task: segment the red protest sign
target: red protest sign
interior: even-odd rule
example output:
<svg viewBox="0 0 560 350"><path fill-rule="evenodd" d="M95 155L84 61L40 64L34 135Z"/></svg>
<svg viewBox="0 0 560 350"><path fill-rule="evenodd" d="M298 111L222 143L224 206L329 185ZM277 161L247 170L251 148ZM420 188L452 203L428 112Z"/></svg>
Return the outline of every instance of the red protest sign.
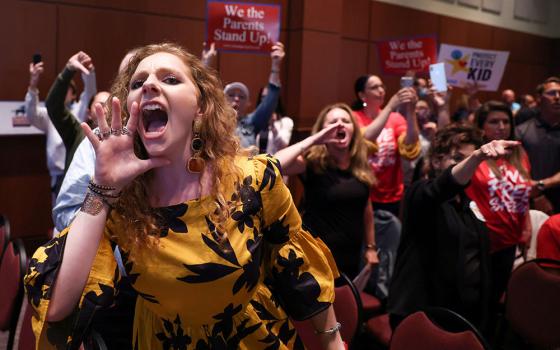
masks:
<svg viewBox="0 0 560 350"><path fill-rule="evenodd" d="M244 51L269 53L273 44L279 40L280 28L280 5L266 4L243 3L216 1L209 0L207 4L207 40L208 44L214 42L217 50Z"/></svg>
<svg viewBox="0 0 560 350"><path fill-rule="evenodd" d="M404 75L411 71L420 72L429 72L429 65L437 62L437 42L435 36L428 36L426 37L420 37L396 39L377 42L380 64L383 71L386 74Z"/></svg>

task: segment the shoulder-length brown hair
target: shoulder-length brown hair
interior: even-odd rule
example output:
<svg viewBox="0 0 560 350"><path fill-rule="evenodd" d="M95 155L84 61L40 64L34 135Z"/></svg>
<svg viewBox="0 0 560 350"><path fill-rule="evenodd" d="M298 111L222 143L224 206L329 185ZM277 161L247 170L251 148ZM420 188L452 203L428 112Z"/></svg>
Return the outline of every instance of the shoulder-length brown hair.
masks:
<svg viewBox="0 0 560 350"><path fill-rule="evenodd" d="M515 126L514 117L512 111L506 104L498 101L488 101L481 106L475 113L475 118L476 124L480 130L483 130L484 125L490 113L495 112L502 112L507 114L510 125L510 133L507 139L510 140L515 140ZM505 159L516 168L523 177L528 180L530 177L528 171L522 163L522 158L524 154L524 151L522 147L516 147L511 150L511 152ZM501 175L495 160L490 159L486 161L491 170L497 178L501 178ZM484 136L485 142L490 141L485 137Z"/></svg>
<svg viewBox="0 0 560 350"><path fill-rule="evenodd" d="M223 225L229 216L230 207L236 205L226 200L226 189L231 187L234 182L238 182L242 179L241 169L234 164L235 156L247 153L241 149L235 132L236 124L236 113L226 101L221 83L215 74L204 66L199 59L177 44L169 43L159 43L138 48L124 69L118 73L111 88L111 95L117 97L121 101L126 101L129 91L131 78L142 60L154 54L162 52L174 55L183 61L190 71L190 78L197 90L197 99L202 121L201 134L204 144L201 157L206 161L205 171L211 171L212 186L210 192L215 207L210 209L210 216L215 223L219 232L224 232ZM115 207L120 227L118 231L123 233L119 236L119 244L127 249L155 244L161 228L161 219L156 210L150 206L148 186L153 171L149 171L139 176L123 189L122 195ZM136 133L134 143L136 155L143 160L148 158L147 151ZM124 126L130 116L125 102L123 103L121 116ZM192 125L185 125L187 129Z"/></svg>
<svg viewBox="0 0 560 350"><path fill-rule="evenodd" d="M323 129L326 116L331 110L336 109L344 110L348 115L354 127L354 132L350 144L350 171L357 179L369 186L376 185L376 179L370 166L367 161L368 153L368 147L357 122L350 107L343 103L336 103L327 106L320 112L312 129L312 135ZM318 173L323 173L329 167L336 167L330 156L326 145L317 145L312 147L306 152L304 156L307 162L309 162L313 170Z"/></svg>

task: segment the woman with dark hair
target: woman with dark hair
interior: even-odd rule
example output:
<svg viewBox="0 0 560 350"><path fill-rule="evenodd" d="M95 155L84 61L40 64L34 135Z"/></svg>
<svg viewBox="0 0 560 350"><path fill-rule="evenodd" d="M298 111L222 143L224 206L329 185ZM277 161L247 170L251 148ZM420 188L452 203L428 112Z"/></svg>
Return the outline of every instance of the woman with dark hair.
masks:
<svg viewBox="0 0 560 350"><path fill-rule="evenodd" d="M325 242L333 254L339 270L353 278L359 273L362 242L367 246L364 257L367 264L374 265L378 263L374 234L372 206L368 199L369 189L375 183L375 178L367 162L368 148L349 107L345 104L337 103L326 107L320 112L312 130L312 135L302 141L280 151L275 155L281 163L284 175L299 175L304 185L304 194L303 219L304 225Z"/></svg>
<svg viewBox="0 0 560 350"><path fill-rule="evenodd" d="M87 125L81 124L96 153L95 168L82 208L68 229L35 252L25 279L28 297L35 310L33 323L38 349L78 349L89 329L89 323L95 310L111 305L120 274L111 249L119 246L127 278L137 293L133 334L133 349L290 349L303 347L289 319L310 319L324 349L344 349L332 305L337 271L327 246L301 228L301 221L288 189L281 180L277 160L266 156L249 157L247 151L240 149L234 109L227 104L219 79L194 56L175 44L164 43L141 47L117 77L112 88L111 108L106 112L99 103L95 107L100 132L94 133Z"/></svg>
<svg viewBox="0 0 560 350"><path fill-rule="evenodd" d="M505 289L514 262L517 245L525 242L530 237L531 229L529 210L529 202L531 189L530 166L528 157L522 147L516 147L505 157L498 159L489 159L480 163L472 179L471 184L466 190L466 194L474 201L489 230L490 245L492 256L492 273L494 288L493 301L497 303ZM502 102L490 101L481 106L475 114L475 118L477 125L482 132L485 142L490 142L494 140L514 140L514 121L511 109Z"/></svg>
<svg viewBox="0 0 560 350"><path fill-rule="evenodd" d="M519 148L520 142L509 140L493 140L483 145L480 131L468 124L451 124L437 132L428 155L428 178L413 183L406 192L403 214L403 229L387 305L393 330L407 315L428 307L446 307L462 315L482 330L489 330L489 299L491 280L489 273L489 251L488 232L480 216L473 211L465 190L482 162L497 161Z"/></svg>
<svg viewBox="0 0 560 350"><path fill-rule="evenodd" d="M273 154L289 145L294 124L292 119L285 115L285 110L280 97L279 96L275 109L270 118L268 123L268 127L260 131L256 137L256 144L259 149L259 153L268 154ZM268 95L268 87L264 86L259 92L257 100L257 106L260 105L261 101Z"/></svg>
<svg viewBox="0 0 560 350"><path fill-rule="evenodd" d="M357 79L354 88L357 100L353 105L354 109L354 114L359 124L363 127L367 127L364 131L364 137L368 140L376 142L380 150L371 156L369 161L378 180L377 185L371 189L370 199L375 210L380 209L389 211L399 217L400 203L404 190L403 176L400 157L410 160L416 159L420 155L421 148L418 136L419 132L414 109L414 105L417 99L416 93L413 87L405 87L398 91L389 101L384 108L381 108L385 100L385 86L379 77L374 75L366 75ZM401 105L406 114L406 119L396 111Z"/></svg>

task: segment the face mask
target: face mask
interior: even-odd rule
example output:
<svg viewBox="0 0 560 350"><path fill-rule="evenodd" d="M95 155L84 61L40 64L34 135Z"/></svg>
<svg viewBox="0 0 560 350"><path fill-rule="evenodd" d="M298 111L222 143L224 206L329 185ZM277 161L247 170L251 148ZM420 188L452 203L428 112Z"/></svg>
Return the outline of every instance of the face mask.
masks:
<svg viewBox="0 0 560 350"><path fill-rule="evenodd" d="M420 88L419 87L417 94L418 92L418 97L421 98L426 97L428 94L428 89L424 87Z"/></svg>

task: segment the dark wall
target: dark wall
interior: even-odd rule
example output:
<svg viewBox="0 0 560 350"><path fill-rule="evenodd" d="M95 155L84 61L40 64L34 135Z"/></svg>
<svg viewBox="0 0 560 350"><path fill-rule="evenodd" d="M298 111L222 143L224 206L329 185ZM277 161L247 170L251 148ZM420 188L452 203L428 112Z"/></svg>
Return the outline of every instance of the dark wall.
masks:
<svg viewBox="0 0 560 350"><path fill-rule="evenodd" d="M327 104L339 101L351 103L354 98L353 81L363 73L379 73L379 64L374 42L381 39L423 34L436 34L441 42L467 46L510 51L510 57L501 88L512 87L519 93L533 92L536 85L549 75L560 74L560 39L551 39L369 0L259 0L254 2L282 4L282 28L281 39L286 44L287 54L282 73L284 101L289 115L293 117L299 131L308 130L320 109ZM22 100L28 84L28 65L33 53L40 52L45 62L45 70L40 83L40 97L44 99L51 83L71 55L80 49L92 55L97 73L99 89L108 89L119 62L127 50L138 45L165 40L179 42L195 53L200 53L205 34L205 0L59 0L30 1L14 0L2 0L0 15L0 45L3 49L0 58L0 100ZM249 85L254 103L258 89L266 83L270 62L268 56L225 53L219 56L215 65L225 83L240 79ZM17 190L31 185L26 177L9 177L0 174L0 193L24 193ZM36 231L45 232L52 224L49 220L50 202L43 203L47 215L39 215ZM399 76L382 76L391 95L398 87ZM18 209L33 198L29 195L10 196L10 201L17 202ZM36 164L37 170L32 173L43 176L42 183L49 183L45 164ZM38 198L44 202L49 188L36 187L32 193L42 193ZM18 212L14 215L21 216L22 222L31 217L29 212ZM9 201L2 197L0 211L5 211ZM16 235L24 229L21 223L14 226ZM484 93L483 98L497 97L496 93ZM2 159L2 166L10 167L10 160ZM24 137L11 142L26 142ZM35 152L45 152L41 147L36 147Z"/></svg>

